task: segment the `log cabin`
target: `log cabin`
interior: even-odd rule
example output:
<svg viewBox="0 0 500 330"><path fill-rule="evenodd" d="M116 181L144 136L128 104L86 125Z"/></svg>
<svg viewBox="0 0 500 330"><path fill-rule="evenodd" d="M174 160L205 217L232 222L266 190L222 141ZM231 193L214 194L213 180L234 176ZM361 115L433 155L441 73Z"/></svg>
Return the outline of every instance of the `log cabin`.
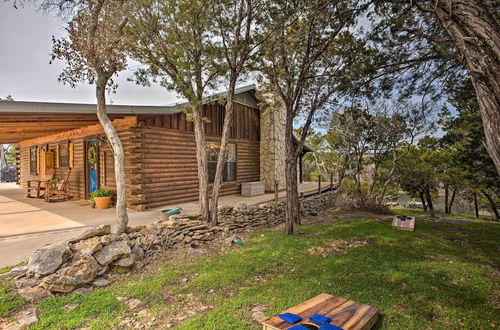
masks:
<svg viewBox="0 0 500 330"><path fill-rule="evenodd" d="M22 187L27 187L28 181L47 179L49 172L51 178L68 178L70 194L73 198L84 199L89 198L89 193L97 189L115 189L113 155L96 115L96 104L87 104L0 101L0 143L18 143L18 169L17 182ZM186 103L170 106L142 106L108 105L107 111L122 142L125 153L126 185L128 207L141 210L198 200L198 183L195 140L193 124L182 110ZM254 84L237 89L235 97L235 110L230 130L230 137L224 166L222 195L240 194L242 182L264 181L266 191L274 191L276 181L280 190L284 187L284 112L278 109L261 111ZM216 95L207 99L203 107L208 153L209 181L213 180L225 112L224 106Z"/></svg>

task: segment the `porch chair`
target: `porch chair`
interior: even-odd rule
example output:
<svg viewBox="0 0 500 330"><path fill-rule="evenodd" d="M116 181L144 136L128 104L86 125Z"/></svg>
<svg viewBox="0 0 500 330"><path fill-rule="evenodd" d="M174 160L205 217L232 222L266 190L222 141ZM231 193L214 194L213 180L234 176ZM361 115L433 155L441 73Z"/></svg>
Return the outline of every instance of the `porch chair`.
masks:
<svg viewBox="0 0 500 330"><path fill-rule="evenodd" d="M53 179L54 177L55 171L52 170L40 175L38 179L31 180L27 180L27 196L25 197L31 198L35 197L30 194L37 192L36 193L36 198L40 198L44 196L42 196L42 192L45 192L50 183Z"/></svg>
<svg viewBox="0 0 500 330"><path fill-rule="evenodd" d="M71 173L71 168L67 173L66 178L61 181L51 181L48 185L45 191L45 202L65 201L71 198L69 194L69 177Z"/></svg>

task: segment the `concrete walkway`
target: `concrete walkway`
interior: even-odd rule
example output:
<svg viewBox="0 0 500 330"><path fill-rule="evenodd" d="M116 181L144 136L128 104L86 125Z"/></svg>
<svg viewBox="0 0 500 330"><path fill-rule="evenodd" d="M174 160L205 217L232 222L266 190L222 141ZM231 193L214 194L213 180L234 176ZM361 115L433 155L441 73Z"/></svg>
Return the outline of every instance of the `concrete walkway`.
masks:
<svg viewBox="0 0 500 330"><path fill-rule="evenodd" d="M0 268L18 263L26 259L37 249L48 244L69 239L76 236L89 227L104 224L112 224L115 220L115 209L99 210L92 209L87 205L82 205L81 201L70 201L54 203L47 203L42 199L26 198L26 191L12 183L0 183ZM182 207L184 215L198 213L199 207L197 202L190 202L174 205L169 205L149 211L142 212L129 210L129 222L131 226L153 223L160 220L160 209ZM235 206L239 203L244 203L252 205L268 202L274 199L274 194L267 194L259 196L245 197L237 195L220 197L219 206L231 205ZM317 191L317 183L304 183L299 186L299 193L309 194ZM284 198L286 192L279 192L279 199Z"/></svg>

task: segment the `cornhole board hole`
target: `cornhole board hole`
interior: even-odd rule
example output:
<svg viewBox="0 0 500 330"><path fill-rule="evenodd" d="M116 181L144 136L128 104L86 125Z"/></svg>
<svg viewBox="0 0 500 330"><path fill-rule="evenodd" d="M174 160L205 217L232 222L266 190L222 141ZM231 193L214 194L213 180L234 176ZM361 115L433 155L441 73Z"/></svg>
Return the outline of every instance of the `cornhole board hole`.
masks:
<svg viewBox="0 0 500 330"><path fill-rule="evenodd" d="M393 220L392 227L403 230L412 231L414 231L415 223L415 217L399 215L396 215Z"/></svg>
<svg viewBox="0 0 500 330"><path fill-rule="evenodd" d="M292 325L283 320L277 315L267 319L262 322L263 326L263 330L286 329L298 324L309 327L312 329L321 327L309 320L309 317L316 313L326 316L333 320L329 323L347 330L366 330L371 329L376 322L378 318L379 309L374 307L331 295L323 293L295 306L290 308L279 314L288 313L298 314L303 320Z"/></svg>

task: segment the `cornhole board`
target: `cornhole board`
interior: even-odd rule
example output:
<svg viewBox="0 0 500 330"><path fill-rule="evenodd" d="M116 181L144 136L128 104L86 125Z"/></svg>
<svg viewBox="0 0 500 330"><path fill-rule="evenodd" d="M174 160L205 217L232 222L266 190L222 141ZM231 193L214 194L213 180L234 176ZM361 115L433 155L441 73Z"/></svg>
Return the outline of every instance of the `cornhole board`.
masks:
<svg viewBox="0 0 500 330"><path fill-rule="evenodd" d="M396 215L393 220L392 227L403 230L412 231L414 231L415 223L415 217Z"/></svg>
<svg viewBox="0 0 500 330"><path fill-rule="evenodd" d="M290 308L279 314L288 313L298 314L302 319L302 321L292 324L283 320L277 315L267 319L262 322L263 326L263 330L287 329L297 324L306 325L314 325L317 327L321 326L309 320L309 317L316 313L326 316L332 319L330 323L346 330L366 330L371 329L376 322L378 318L379 309L374 307L331 295L323 293L295 306Z"/></svg>

